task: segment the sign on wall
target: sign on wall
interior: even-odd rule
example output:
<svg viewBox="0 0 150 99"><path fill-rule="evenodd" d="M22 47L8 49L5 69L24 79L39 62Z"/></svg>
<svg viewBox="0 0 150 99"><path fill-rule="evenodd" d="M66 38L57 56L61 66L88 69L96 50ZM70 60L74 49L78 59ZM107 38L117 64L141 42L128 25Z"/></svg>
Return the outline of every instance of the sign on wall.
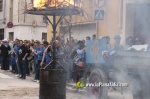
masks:
<svg viewBox="0 0 150 99"><path fill-rule="evenodd" d="M13 27L13 23L12 22L8 22L7 25L8 28L12 28Z"/></svg>
<svg viewBox="0 0 150 99"><path fill-rule="evenodd" d="M102 8L100 7L104 6L105 2L105 0L94 0L93 3L94 1L94 6L97 8Z"/></svg>
<svg viewBox="0 0 150 99"><path fill-rule="evenodd" d="M104 10L94 10L94 20L104 20Z"/></svg>

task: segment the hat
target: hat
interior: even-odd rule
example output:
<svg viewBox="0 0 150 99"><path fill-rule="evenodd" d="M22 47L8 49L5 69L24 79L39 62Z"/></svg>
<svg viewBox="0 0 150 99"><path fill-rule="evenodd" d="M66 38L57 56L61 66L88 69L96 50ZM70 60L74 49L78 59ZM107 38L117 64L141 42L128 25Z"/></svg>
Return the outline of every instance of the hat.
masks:
<svg viewBox="0 0 150 99"><path fill-rule="evenodd" d="M120 35L115 35L114 39L121 39Z"/></svg>

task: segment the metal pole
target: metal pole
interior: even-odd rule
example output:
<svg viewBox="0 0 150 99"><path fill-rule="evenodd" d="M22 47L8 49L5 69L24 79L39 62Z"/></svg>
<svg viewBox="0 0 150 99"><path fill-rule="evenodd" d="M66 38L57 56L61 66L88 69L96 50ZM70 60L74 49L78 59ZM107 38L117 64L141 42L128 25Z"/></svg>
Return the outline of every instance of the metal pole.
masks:
<svg viewBox="0 0 150 99"><path fill-rule="evenodd" d="M69 28L69 39L71 42L71 30Z"/></svg>
<svg viewBox="0 0 150 99"><path fill-rule="evenodd" d="M56 48L55 48L55 41L56 41L56 16L55 13L53 14L53 25L52 26L53 26L53 61L56 61L56 56L55 56ZM54 67L55 67L55 64L54 64ZM55 62L54 62L55 63Z"/></svg>
<svg viewBox="0 0 150 99"><path fill-rule="evenodd" d="M72 16L70 16L69 29L69 39L71 42L71 22Z"/></svg>
<svg viewBox="0 0 150 99"><path fill-rule="evenodd" d="M98 35L99 32L99 30L98 27L99 23L100 22L96 21L96 33L97 31L96 35L96 39L100 38L99 37L99 33Z"/></svg>

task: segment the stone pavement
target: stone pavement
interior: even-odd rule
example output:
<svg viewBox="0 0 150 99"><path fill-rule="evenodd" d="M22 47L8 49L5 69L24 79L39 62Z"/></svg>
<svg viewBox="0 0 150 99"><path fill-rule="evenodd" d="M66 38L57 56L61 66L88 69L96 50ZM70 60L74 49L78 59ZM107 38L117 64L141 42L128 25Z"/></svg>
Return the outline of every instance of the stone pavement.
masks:
<svg viewBox="0 0 150 99"><path fill-rule="evenodd" d="M39 83L35 82L32 81L33 77L27 77L27 79L26 80L22 80L15 76L15 75L8 71L4 71L0 70L0 99L38 99L39 95ZM82 90L77 93L78 92L74 92L76 91L75 84L76 83L67 83L66 92L67 92L66 95L66 99L90 99L87 96L86 90ZM108 99L123 99L122 94L121 96L120 92L109 92L108 95ZM125 96L124 99L132 99L132 97L130 93L130 92L126 93L123 95Z"/></svg>

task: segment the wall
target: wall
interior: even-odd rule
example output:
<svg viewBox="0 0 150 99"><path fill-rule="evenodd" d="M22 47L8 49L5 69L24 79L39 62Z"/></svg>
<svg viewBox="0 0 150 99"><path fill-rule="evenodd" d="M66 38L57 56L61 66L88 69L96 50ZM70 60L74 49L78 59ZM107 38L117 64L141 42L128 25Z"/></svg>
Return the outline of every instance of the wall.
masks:
<svg viewBox="0 0 150 99"><path fill-rule="evenodd" d="M36 40L40 40L41 42L42 38L42 34L43 32L47 32L46 28L44 27L32 28L34 27L28 26L16 26L14 27L9 29L8 27L6 30L6 35L7 33L6 38L9 38L9 32L14 32L14 40L16 38L24 40L29 40L33 39Z"/></svg>
<svg viewBox="0 0 150 99"><path fill-rule="evenodd" d="M104 20L95 21L93 18L94 18L93 12L94 14L94 9L96 8L94 4L91 0L86 0L86 1L84 0L83 3L83 10L84 14L82 15L83 14L73 16L72 23L74 23L79 24L75 26L81 27L80 26L80 24L85 24L86 27L89 21L90 22L96 23L98 24L94 26L92 30L94 31L90 33L92 34L89 34L89 36L93 35L94 32L96 32L98 38L104 36L110 36L112 44L114 41L114 39L113 39L116 34L122 34L120 28L119 29L120 21L120 0L105 0L105 5L102 7L97 9L102 10L106 11L105 12L105 16ZM76 28L77 30L75 31L78 31L78 29ZM82 31L85 32L87 31ZM84 39L86 38L81 38ZM75 38L77 38L76 36Z"/></svg>
<svg viewBox="0 0 150 99"><path fill-rule="evenodd" d="M0 20L4 19L3 18L3 11L1 11L0 14Z"/></svg>
<svg viewBox="0 0 150 99"><path fill-rule="evenodd" d="M34 15L24 14L25 8L25 4L26 4L25 0L12 0L14 1L13 4L14 8L13 6L13 21L14 25L18 25L18 23L22 23L20 24L25 23L26 23L31 25L33 21L36 21L38 25L41 25L46 26L44 22L43 24L43 16ZM6 21L9 22L10 12L10 8L9 10L10 6L10 0L6 0ZM30 0L26 0L28 4L30 1Z"/></svg>
<svg viewBox="0 0 150 99"><path fill-rule="evenodd" d="M88 36L92 38L92 35L96 34L97 30L96 32L96 23L91 23L87 24L83 24L77 25L73 25L71 29L71 37L75 38L73 39L82 40L86 40L87 35ZM69 34L68 32L65 36L65 41L68 37L69 40Z"/></svg>
<svg viewBox="0 0 150 99"><path fill-rule="evenodd" d="M3 0L3 8L1 12L0 13L0 29L1 29L5 27L5 24L3 23L4 21L4 4L5 2Z"/></svg>
<svg viewBox="0 0 150 99"><path fill-rule="evenodd" d="M3 18L4 13L3 15L4 12L4 0L2 0L3 4L2 9L2 11L0 11L0 23Z"/></svg>
<svg viewBox="0 0 150 99"><path fill-rule="evenodd" d="M104 36L110 36L111 40L111 43L114 43L114 36L117 34L121 34L119 27L119 12L120 4L120 0L104 0L106 1L105 6L100 9L103 9L105 11L105 15L103 16L105 16L104 20L98 21L98 27L97 25L98 31L98 35L99 37Z"/></svg>
<svg viewBox="0 0 150 99"><path fill-rule="evenodd" d="M126 37L133 35L134 31L134 5L132 4L127 4L126 7L126 25L125 29Z"/></svg>
<svg viewBox="0 0 150 99"><path fill-rule="evenodd" d="M5 34L5 38L8 38L9 36L8 32L14 32L14 40L15 38L24 39L22 40L27 39L34 39L41 40L42 38L42 32L46 32L47 34L47 29L45 28L47 28L45 23L43 23L43 16L39 16L35 15L24 14L26 1L28 3L30 3L30 0L13 0L13 21L12 21L14 25L13 29L12 27L11 29L6 27L5 32L6 30ZM6 0L6 25L10 20L9 21L10 16L10 0ZM32 23L35 22L37 23L37 25L35 29L32 27Z"/></svg>

